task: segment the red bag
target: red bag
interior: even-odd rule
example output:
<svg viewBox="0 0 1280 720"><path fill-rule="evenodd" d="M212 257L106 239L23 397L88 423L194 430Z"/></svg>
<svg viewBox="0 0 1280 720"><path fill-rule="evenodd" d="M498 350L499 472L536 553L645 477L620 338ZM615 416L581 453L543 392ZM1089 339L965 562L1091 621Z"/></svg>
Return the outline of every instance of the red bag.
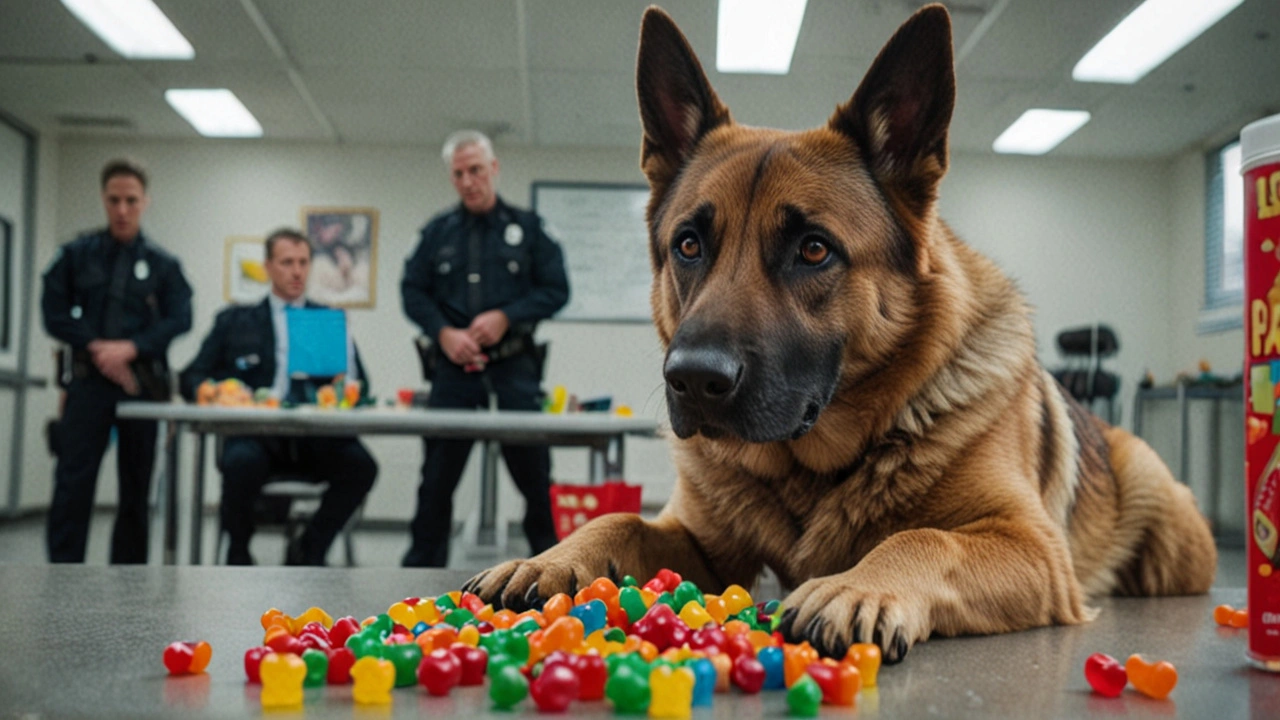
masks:
<svg viewBox="0 0 1280 720"><path fill-rule="evenodd" d="M609 513L620 512L639 513L641 508L641 485L629 485L624 481L612 481L599 485L590 486L553 484L550 490L553 517L558 538L562 540L591 519Z"/></svg>

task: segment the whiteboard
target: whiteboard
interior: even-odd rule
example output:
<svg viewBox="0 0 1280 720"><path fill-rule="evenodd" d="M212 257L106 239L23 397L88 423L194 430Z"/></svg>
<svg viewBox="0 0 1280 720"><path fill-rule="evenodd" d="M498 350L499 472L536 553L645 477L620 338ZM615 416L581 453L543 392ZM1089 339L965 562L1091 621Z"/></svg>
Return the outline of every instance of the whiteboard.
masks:
<svg viewBox="0 0 1280 720"><path fill-rule="evenodd" d="M586 183L535 182L532 186L532 206L543 219L547 233L562 247L571 290L570 302L555 318L561 320L651 322L650 292L652 277L649 258L645 211L649 197L649 187L642 185L621 185Z"/></svg>

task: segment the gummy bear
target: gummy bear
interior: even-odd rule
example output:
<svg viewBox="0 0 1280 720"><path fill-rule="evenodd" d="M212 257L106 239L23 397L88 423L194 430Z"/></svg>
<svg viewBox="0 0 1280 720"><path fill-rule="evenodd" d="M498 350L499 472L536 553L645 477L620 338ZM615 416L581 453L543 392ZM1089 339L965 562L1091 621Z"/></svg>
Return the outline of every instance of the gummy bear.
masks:
<svg viewBox="0 0 1280 720"><path fill-rule="evenodd" d="M259 668L259 673L262 684L260 699L263 708L301 706L303 702L303 681L307 674L307 666L297 655L289 654L271 653L262 658Z"/></svg>
<svg viewBox="0 0 1280 720"><path fill-rule="evenodd" d="M358 704L387 704L391 702L391 690L395 682L396 674L395 666L389 661L371 656L365 656L356 661L350 672L353 679L352 698Z"/></svg>

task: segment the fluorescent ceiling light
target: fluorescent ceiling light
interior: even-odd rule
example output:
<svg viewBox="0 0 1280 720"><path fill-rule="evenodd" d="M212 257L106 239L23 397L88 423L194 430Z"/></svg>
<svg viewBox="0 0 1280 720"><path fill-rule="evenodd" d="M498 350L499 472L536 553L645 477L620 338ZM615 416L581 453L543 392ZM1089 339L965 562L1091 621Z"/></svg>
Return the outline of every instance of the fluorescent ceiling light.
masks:
<svg viewBox="0 0 1280 720"><path fill-rule="evenodd" d="M170 89L165 92L165 100L204 137L260 137L263 133L261 125L229 89Z"/></svg>
<svg viewBox="0 0 1280 720"><path fill-rule="evenodd" d="M1027 111L998 137L993 144L994 152L1001 153L1040 155L1047 153L1090 120L1090 113L1084 111L1068 110L1032 109Z"/></svg>
<svg viewBox="0 0 1280 720"><path fill-rule="evenodd" d="M1091 49L1074 67L1071 77L1082 82L1135 83L1243 2L1243 0L1146 0Z"/></svg>
<svg viewBox="0 0 1280 720"><path fill-rule="evenodd" d="M788 74L807 0L719 0L716 68L719 72L733 73Z"/></svg>
<svg viewBox="0 0 1280 720"><path fill-rule="evenodd" d="M66 7L104 42L123 57L133 59L162 59L191 60L195 54L190 44L152 0L61 0Z"/></svg>

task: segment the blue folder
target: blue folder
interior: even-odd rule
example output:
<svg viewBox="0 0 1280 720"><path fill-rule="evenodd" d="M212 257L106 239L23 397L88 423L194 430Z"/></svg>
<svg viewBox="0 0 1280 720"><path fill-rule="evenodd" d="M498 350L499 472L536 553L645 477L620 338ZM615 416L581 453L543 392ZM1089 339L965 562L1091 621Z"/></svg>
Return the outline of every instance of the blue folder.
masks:
<svg viewBox="0 0 1280 720"><path fill-rule="evenodd" d="M347 330L345 313L341 310L322 308L299 308L287 307L286 312L286 323L288 331L288 371L290 378L300 374L312 377L328 377L347 372Z"/></svg>

